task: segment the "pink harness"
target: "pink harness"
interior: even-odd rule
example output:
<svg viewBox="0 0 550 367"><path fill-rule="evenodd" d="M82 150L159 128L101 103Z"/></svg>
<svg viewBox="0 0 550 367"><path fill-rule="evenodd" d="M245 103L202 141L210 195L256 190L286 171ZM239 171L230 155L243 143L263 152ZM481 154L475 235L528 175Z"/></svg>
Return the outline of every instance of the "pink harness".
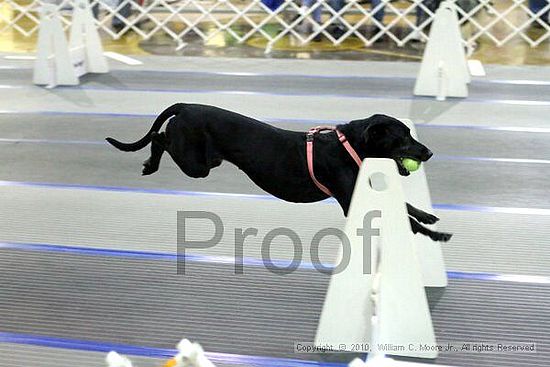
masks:
<svg viewBox="0 0 550 367"><path fill-rule="evenodd" d="M330 196L333 196L329 189L318 181L314 175L313 160L313 149L314 135L322 131L335 131L337 135L339 140L349 154L357 164L360 168L362 161L356 152L347 140L344 134L334 127L326 126L318 126L313 128L312 128L307 132L306 139L306 147L307 163L310 176L312 180L319 189L326 194Z"/></svg>

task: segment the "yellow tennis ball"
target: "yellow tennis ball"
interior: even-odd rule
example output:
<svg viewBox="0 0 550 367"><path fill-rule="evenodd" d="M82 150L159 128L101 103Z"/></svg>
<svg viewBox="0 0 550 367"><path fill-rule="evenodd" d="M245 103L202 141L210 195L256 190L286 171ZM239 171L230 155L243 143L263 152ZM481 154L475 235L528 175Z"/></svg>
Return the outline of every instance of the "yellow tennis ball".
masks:
<svg viewBox="0 0 550 367"><path fill-rule="evenodd" d="M403 166L410 172L413 172L419 169L421 162L410 158L404 158L402 161Z"/></svg>

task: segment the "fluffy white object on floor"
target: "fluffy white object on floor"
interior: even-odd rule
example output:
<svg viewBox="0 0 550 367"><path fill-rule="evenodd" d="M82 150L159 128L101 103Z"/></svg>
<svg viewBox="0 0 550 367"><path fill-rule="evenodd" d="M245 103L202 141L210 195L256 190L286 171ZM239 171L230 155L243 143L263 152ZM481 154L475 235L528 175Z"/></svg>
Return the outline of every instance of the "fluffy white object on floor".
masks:
<svg viewBox="0 0 550 367"><path fill-rule="evenodd" d="M132 362L126 357L121 355L114 351L112 351L107 354L106 359L106 360L108 367L133 367Z"/></svg>
<svg viewBox="0 0 550 367"><path fill-rule="evenodd" d="M204 351L200 344L191 342L187 339L183 339L178 343L177 348L179 353L174 357L176 363L176 367L216 367L213 363L209 361L207 357L205 356Z"/></svg>

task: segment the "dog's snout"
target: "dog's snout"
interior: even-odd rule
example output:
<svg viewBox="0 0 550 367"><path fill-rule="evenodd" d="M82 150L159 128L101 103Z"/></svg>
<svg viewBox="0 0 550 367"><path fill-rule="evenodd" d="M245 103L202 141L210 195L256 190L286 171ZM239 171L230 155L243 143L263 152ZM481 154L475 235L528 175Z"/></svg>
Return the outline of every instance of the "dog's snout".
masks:
<svg viewBox="0 0 550 367"><path fill-rule="evenodd" d="M430 149L423 145L419 145L418 156L419 159L424 162L429 160L433 155L433 153Z"/></svg>

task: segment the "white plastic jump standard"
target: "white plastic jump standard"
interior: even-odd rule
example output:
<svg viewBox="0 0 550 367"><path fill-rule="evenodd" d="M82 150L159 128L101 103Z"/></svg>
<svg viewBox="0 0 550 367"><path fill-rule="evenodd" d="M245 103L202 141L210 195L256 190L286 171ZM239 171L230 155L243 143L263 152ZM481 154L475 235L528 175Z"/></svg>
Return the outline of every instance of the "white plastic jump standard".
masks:
<svg viewBox="0 0 550 367"><path fill-rule="evenodd" d="M435 358L438 354L433 350L420 350L419 344L435 345L435 336L425 292L423 276L421 272L406 209L401 177L393 160L383 159L366 159L363 163L359 173L344 231L350 242L351 251L348 265L343 270L332 275L319 323L315 343L319 347L331 346L349 351L359 344L370 344L372 354L383 353L410 357ZM375 211L380 211L380 218L373 221L371 228L379 228L380 235L372 238L371 252L372 267L370 272L364 270L364 250L365 235L370 237L369 229L370 219ZM337 263L341 262L343 252L341 247Z"/></svg>
<svg viewBox="0 0 550 367"><path fill-rule="evenodd" d="M36 58L34 66L33 83L40 85L49 85L54 86L59 84L64 85L74 85L78 84L78 78L74 72L67 42L56 5L44 3L41 8L40 22Z"/></svg>
<svg viewBox="0 0 550 367"><path fill-rule="evenodd" d="M107 73L109 69L103 51L99 35L94 23L92 12L86 0L77 0L74 4L73 16L69 44L67 42L56 5L50 4L43 4L41 10L41 16L36 59L34 67L33 83L39 85L47 85L52 87L58 85L75 85L79 84L78 78L87 73Z"/></svg>
<svg viewBox="0 0 550 367"><path fill-rule="evenodd" d="M470 77L455 3L448 1L443 1L436 13L430 32L430 36L424 52L423 58L414 89L414 95L435 96L437 100L444 100L448 97L468 97L467 85L470 81Z"/></svg>
<svg viewBox="0 0 550 367"><path fill-rule="evenodd" d="M423 235L418 234L413 236L416 250L417 258L419 262L425 287L447 287L448 281L440 242L435 242L428 237ZM406 202L426 212L433 214L432 204L428 185L423 165L421 165L417 171L408 176L401 176ZM414 124L411 120L401 119L410 129L411 136L418 141L418 138ZM437 230L436 225L431 225L429 229Z"/></svg>
<svg viewBox="0 0 550 367"><path fill-rule="evenodd" d="M109 70L107 62L104 56L100 37L95 24L93 14L87 0L76 0L74 4L75 7L73 12L69 46L74 55L75 61L83 60L82 69L78 70L80 65L74 65L77 70L77 75L81 76L87 73L107 73Z"/></svg>

